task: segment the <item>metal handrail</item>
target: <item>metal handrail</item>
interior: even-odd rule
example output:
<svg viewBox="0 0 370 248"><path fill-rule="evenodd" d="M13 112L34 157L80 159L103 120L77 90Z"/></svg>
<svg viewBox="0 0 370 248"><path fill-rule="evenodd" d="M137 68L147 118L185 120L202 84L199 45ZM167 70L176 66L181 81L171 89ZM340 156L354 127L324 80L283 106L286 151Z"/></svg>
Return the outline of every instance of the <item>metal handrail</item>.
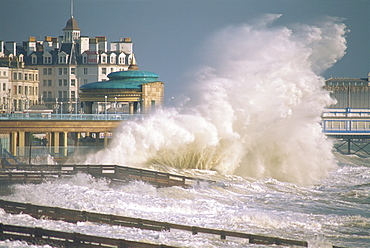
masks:
<svg viewBox="0 0 370 248"><path fill-rule="evenodd" d="M0 120L64 120L72 121L75 120L108 120L112 121L133 120L139 120L143 118L144 114L106 114L108 115L100 114L61 114L37 113L39 114L33 113L14 113L12 114L0 114Z"/></svg>

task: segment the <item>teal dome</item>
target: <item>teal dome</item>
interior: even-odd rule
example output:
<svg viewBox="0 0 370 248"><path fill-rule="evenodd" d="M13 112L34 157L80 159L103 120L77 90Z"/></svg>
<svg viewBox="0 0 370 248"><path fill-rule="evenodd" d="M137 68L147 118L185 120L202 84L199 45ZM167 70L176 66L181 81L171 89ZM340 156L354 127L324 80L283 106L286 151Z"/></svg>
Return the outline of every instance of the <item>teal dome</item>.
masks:
<svg viewBox="0 0 370 248"><path fill-rule="evenodd" d="M80 88L81 90L96 89L140 89L142 84L147 83L153 82L157 82L159 75L155 73L146 71L140 71L135 70L131 71L120 71L111 73L108 75L109 81L104 81L89 83L81 86Z"/></svg>

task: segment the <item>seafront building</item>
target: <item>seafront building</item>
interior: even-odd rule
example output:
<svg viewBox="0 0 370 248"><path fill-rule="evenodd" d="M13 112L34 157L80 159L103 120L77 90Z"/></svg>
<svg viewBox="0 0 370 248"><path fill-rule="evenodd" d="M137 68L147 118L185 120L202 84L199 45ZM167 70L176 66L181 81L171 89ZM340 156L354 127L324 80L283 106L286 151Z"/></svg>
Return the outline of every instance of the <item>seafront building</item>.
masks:
<svg viewBox="0 0 370 248"><path fill-rule="evenodd" d="M38 101L57 112L58 110L66 113L71 112L75 112L75 106L79 106L79 87L90 82L103 81L108 79L107 75L114 72L127 70L131 63L134 57L133 48L133 43L130 38L122 38L109 44L105 36L89 37L81 35L81 30L73 16L67 22L63 30L63 36L55 37L47 36L41 41L32 36L21 44L18 44L14 41L0 41L0 56L4 61L9 60L16 60L23 65L18 70L27 68L29 70L38 70L38 75L37 80L39 84L37 91L33 85L33 91L38 92ZM28 91L31 92L30 88L22 88L22 93L18 90L13 92L14 86L11 86L12 82L5 86L5 91L1 91L2 97L1 99L6 98L5 102L9 102L11 98L13 102L11 107L2 102L3 106L2 111L10 112L13 110L21 110L27 107L24 103L34 104L34 98L24 92ZM10 80L17 81L26 79L14 78L11 71L7 72L5 66L2 73L6 73ZM23 75L29 75L31 72L24 72ZM29 84L22 87L31 87ZM0 79L5 83L4 78Z"/></svg>
<svg viewBox="0 0 370 248"><path fill-rule="evenodd" d="M328 108L347 108L366 109L370 109L370 71L367 78L330 78L326 80L324 88L331 92L331 96L337 100L337 103Z"/></svg>
<svg viewBox="0 0 370 248"><path fill-rule="evenodd" d="M24 112L32 106L38 103L39 93L39 77L38 70L36 69L25 68L23 58L25 57L21 55L19 57L15 56L4 56L4 52L0 51L0 113L9 113Z"/></svg>

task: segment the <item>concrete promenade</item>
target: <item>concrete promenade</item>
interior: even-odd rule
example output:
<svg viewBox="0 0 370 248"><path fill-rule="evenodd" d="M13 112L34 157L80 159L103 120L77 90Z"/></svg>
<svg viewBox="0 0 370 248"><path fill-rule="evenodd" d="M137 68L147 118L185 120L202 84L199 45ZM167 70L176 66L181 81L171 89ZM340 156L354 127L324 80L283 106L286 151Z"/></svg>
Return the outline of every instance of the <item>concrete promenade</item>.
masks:
<svg viewBox="0 0 370 248"><path fill-rule="evenodd" d="M122 121L129 120L137 120L141 119L141 115L106 115L102 114L98 115L78 115L69 114L61 115L46 115L15 114L0 116L0 132L1 138L5 140L6 145L3 144L3 148L8 150L13 156L18 156L17 152L17 148L30 146L30 142L31 134L45 134L47 141L46 146L57 147L68 147L68 139L73 141L75 147L79 145L78 140L82 137L81 134L83 134L87 137L94 137L97 144L101 137L104 141L104 146L108 145L108 137L119 125Z"/></svg>

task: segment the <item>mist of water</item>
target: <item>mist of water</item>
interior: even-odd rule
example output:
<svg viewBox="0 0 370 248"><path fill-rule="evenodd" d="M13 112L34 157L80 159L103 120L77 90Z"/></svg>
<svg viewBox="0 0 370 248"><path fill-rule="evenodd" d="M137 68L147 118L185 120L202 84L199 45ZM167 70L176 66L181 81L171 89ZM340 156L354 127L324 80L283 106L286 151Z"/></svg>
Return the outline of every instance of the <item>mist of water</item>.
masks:
<svg viewBox="0 0 370 248"><path fill-rule="evenodd" d="M315 182L326 175L329 170L335 166L335 160L331 151L332 144L321 131L320 118L322 110L334 102L323 88L324 78L319 75L344 55L346 47L345 35L347 27L334 17L312 25L292 25L290 28L273 24L280 15L266 15L257 22L224 28L212 36L204 46L207 51L204 55L206 64L195 75L194 83L188 86L194 90L180 108L163 109L139 122L123 122L116 132L110 146L106 149L88 157L86 163L116 164L140 166L157 164L184 169L195 169L215 170L225 174L235 174L253 178L273 178L283 181L303 184Z"/></svg>

